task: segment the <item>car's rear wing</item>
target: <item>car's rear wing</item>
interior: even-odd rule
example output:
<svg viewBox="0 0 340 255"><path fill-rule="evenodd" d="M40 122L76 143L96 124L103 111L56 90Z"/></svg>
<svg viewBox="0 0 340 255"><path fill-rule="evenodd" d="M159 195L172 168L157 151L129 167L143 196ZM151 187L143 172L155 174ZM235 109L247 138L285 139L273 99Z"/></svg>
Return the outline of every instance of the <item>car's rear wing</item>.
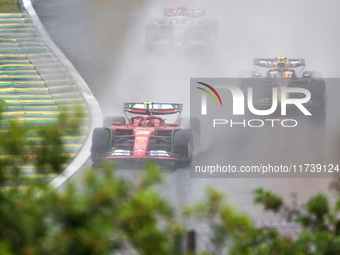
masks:
<svg viewBox="0 0 340 255"><path fill-rule="evenodd" d="M124 103L124 112L132 113L132 114L153 115L162 115L173 114L177 113L181 114L183 108L183 104L163 103L144 102L142 103Z"/></svg>
<svg viewBox="0 0 340 255"><path fill-rule="evenodd" d="M200 17L205 15L206 10L202 9L188 9L179 7L178 9L164 9L164 15L167 16L185 16L196 17Z"/></svg>
<svg viewBox="0 0 340 255"><path fill-rule="evenodd" d="M276 58L271 59L269 58L255 58L254 61L254 66L258 66L268 68L275 68L279 69L290 68L294 68L302 66L304 67L305 65L305 60L303 59L288 59L284 57L278 57Z"/></svg>

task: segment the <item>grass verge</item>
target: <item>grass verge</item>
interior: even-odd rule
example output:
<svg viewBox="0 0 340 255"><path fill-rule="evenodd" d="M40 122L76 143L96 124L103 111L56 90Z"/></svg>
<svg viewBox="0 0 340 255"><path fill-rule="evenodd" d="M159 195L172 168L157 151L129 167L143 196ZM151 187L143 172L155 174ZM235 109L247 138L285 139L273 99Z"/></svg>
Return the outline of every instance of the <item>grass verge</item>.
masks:
<svg viewBox="0 0 340 255"><path fill-rule="evenodd" d="M11 12L20 12L18 4L18 0L0 0L0 13Z"/></svg>

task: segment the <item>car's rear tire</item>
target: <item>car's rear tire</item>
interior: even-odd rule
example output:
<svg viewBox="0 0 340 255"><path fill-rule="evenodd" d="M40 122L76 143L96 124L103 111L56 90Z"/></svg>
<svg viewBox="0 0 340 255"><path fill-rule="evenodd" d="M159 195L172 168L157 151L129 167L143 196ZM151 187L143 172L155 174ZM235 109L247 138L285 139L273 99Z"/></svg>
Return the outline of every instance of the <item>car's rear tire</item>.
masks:
<svg viewBox="0 0 340 255"><path fill-rule="evenodd" d="M254 78L244 78L246 79L242 79L240 86L240 88L245 96L246 94L247 96L247 88L249 87L253 88L257 86L255 86L255 82Z"/></svg>
<svg viewBox="0 0 340 255"><path fill-rule="evenodd" d="M145 45L145 51L148 52L153 52L154 50L154 46L149 43L154 40L158 32L159 27L154 24L148 24L145 29L146 36Z"/></svg>
<svg viewBox="0 0 340 255"><path fill-rule="evenodd" d="M323 80L313 80L312 82L311 80L311 85L310 89L311 93L311 101L313 102L317 102L321 105L311 108L311 111L312 115L317 116L324 116L325 114L327 97L326 99L326 88L325 81Z"/></svg>
<svg viewBox="0 0 340 255"><path fill-rule="evenodd" d="M159 29L157 25L153 24L149 24L147 25L146 25L145 29L145 33L148 34L153 34L157 33L157 32Z"/></svg>
<svg viewBox="0 0 340 255"><path fill-rule="evenodd" d="M247 92L249 87L252 88L256 87L255 86L255 82L253 78L244 78L246 79L242 79L240 86L241 91L242 89L243 94L246 98L245 103L247 100L247 98L248 92ZM246 102L245 105L244 106L244 115L248 117L250 117L254 115L250 112L248 107ZM256 95L254 95L253 96L253 102L257 99L255 98L254 100L254 98ZM255 94L254 91L254 89L253 88L253 93Z"/></svg>
<svg viewBox="0 0 340 255"><path fill-rule="evenodd" d="M174 132L173 137L173 152L178 155L182 156L187 159L184 161L176 161L176 166L186 167L190 165L192 159L193 145L191 130L189 129L179 129Z"/></svg>
<svg viewBox="0 0 340 255"><path fill-rule="evenodd" d="M120 116L106 116L104 119L103 123L103 127L110 127L112 126L112 122L120 122L123 124L121 125L126 125L126 119L124 117Z"/></svg>
<svg viewBox="0 0 340 255"><path fill-rule="evenodd" d="M92 139L91 156L93 163L98 164L102 162L102 156L109 152L111 150L111 146L112 138L111 130L107 128L103 128L99 127L100 128L95 128L93 131Z"/></svg>
<svg viewBox="0 0 340 255"><path fill-rule="evenodd" d="M323 80L314 80L312 81L311 82L311 100L314 101L319 102L322 106L325 111L326 105L326 90L325 81Z"/></svg>

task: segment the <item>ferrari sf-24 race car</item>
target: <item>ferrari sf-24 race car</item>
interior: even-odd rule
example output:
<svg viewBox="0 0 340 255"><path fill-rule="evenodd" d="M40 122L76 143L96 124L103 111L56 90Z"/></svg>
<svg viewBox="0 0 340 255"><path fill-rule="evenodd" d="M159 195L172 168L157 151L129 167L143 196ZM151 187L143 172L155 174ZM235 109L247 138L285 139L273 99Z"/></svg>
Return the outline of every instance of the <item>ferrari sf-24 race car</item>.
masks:
<svg viewBox="0 0 340 255"><path fill-rule="evenodd" d="M158 19L152 19L150 23L146 25L145 33L146 32L145 50L149 52L156 50L164 51L164 50L172 48L190 50L211 51L217 32L217 21L212 19L205 19L201 18L205 15L205 10L201 9L189 9L182 7L175 9L164 9L164 18Z"/></svg>
<svg viewBox="0 0 340 255"><path fill-rule="evenodd" d="M258 109L265 108L272 105L272 88L277 87L279 101L281 97L280 95L282 87L293 87L304 88L310 91L311 95L311 99L303 105L313 113L325 113L326 105L326 85L324 80L319 78L314 77L314 72L303 72L305 65L305 59L289 59L285 57L278 57L273 59L263 58L258 58L254 59L254 65L256 72L254 73L252 78L243 79L240 86L244 93L246 93L248 87L253 88L253 101L254 107ZM287 93L286 98L300 98L306 96L302 93ZM261 75L256 67L269 68L265 77L261 78ZM296 74L295 69L297 68L301 68L299 74ZM301 72L302 76L298 77Z"/></svg>
<svg viewBox="0 0 340 255"><path fill-rule="evenodd" d="M92 161L96 164L101 162L106 159L145 160L143 159L166 160L174 161L177 165L186 166L190 164L192 158L193 148L193 140L191 130L188 124L188 118L180 118L182 110L182 104L158 103L145 102L143 103L124 103L124 113L126 117L120 116L109 116L104 119L103 127L98 127L93 130L91 154ZM168 115L170 114L178 114L176 121L173 123L166 123L164 118L159 115ZM131 115L130 119L127 115Z"/></svg>

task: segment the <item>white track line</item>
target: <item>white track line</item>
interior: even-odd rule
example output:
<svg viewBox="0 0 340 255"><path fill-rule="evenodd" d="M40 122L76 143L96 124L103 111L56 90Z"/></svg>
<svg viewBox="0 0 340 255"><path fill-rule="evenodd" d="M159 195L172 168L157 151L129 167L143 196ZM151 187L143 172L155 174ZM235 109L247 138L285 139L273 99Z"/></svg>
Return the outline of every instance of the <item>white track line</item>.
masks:
<svg viewBox="0 0 340 255"><path fill-rule="evenodd" d="M49 185L54 189L58 188L62 184L76 172L85 162L88 158L90 154L90 149L92 138L92 130L96 127L101 126L102 122L102 113L99 105L88 86L70 61L52 40L41 22L30 0L22 0L23 7L24 7L32 19L40 35L50 49L55 55L59 60L61 64L65 67L67 72L71 75L73 79L80 91L87 105L89 116L89 127L87 137L84 142L83 145L77 154L70 163L61 174L56 177Z"/></svg>

